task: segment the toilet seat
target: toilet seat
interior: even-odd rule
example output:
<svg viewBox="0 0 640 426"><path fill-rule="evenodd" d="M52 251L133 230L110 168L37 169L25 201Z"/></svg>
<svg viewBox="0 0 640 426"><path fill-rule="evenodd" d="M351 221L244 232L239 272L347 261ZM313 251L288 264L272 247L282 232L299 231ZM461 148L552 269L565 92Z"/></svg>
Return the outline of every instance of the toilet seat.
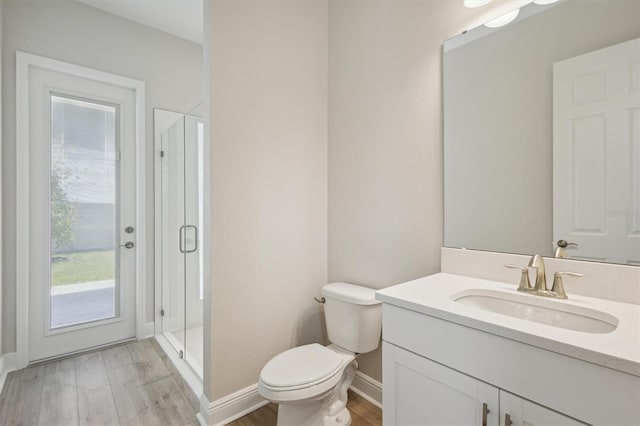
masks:
<svg viewBox="0 0 640 426"><path fill-rule="evenodd" d="M335 387L341 379L344 367L355 359L355 354L338 352L318 344L310 344L291 349L281 353L269 361L263 368L260 374L259 385L259 390L262 396L274 402L282 402L293 401L317 396Z"/></svg>

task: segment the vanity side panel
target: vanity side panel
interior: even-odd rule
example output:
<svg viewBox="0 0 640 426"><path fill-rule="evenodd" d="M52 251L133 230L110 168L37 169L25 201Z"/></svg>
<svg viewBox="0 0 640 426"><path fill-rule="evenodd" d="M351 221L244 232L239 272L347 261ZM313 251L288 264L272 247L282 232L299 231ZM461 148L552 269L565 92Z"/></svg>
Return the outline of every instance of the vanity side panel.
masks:
<svg viewBox="0 0 640 426"><path fill-rule="evenodd" d="M385 303L383 307L383 340L403 348L515 394L588 423L606 425L640 425L640 377L631 375L531 346Z"/></svg>

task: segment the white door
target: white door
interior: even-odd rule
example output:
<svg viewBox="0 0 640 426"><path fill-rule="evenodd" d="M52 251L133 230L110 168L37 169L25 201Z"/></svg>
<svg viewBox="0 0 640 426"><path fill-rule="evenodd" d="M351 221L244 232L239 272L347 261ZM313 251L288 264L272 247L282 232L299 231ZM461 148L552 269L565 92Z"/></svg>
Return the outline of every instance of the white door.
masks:
<svg viewBox="0 0 640 426"><path fill-rule="evenodd" d="M29 224L29 322L28 359L32 362L132 338L136 335L136 292L135 288L136 238L135 222L136 102L134 90L65 73L31 66L28 73L29 99L30 199Z"/></svg>
<svg viewBox="0 0 640 426"><path fill-rule="evenodd" d="M553 166L554 174L554 241L562 239L579 245L567 252L572 258L640 265L640 38L629 41L554 64Z"/></svg>
<svg viewBox="0 0 640 426"><path fill-rule="evenodd" d="M383 363L384 399L383 421L384 425L405 426L423 425L446 426L498 426L499 403L499 393L498 389L483 382L383 341Z"/></svg>
<svg viewBox="0 0 640 426"><path fill-rule="evenodd" d="M585 424L566 416L501 390L500 393L500 426L584 426Z"/></svg>

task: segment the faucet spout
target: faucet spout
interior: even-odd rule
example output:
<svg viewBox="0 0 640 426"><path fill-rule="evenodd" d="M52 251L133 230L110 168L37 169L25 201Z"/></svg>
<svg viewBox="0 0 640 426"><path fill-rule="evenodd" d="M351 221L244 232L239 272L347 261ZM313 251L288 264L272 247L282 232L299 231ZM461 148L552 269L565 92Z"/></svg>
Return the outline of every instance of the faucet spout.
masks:
<svg viewBox="0 0 640 426"><path fill-rule="evenodd" d="M540 255L536 254L530 259L528 266L536 269L536 278L534 287L534 291L542 293L547 291L546 284L546 276L545 267L543 259Z"/></svg>

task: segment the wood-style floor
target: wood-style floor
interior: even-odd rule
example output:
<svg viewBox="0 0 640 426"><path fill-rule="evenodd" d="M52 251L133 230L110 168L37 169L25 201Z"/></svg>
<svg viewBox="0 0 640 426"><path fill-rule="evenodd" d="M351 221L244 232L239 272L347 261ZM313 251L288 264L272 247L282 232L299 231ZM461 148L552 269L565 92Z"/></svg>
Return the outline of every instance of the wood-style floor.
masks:
<svg viewBox="0 0 640 426"><path fill-rule="evenodd" d="M175 368L154 339L146 339L31 367L10 373L0 396L0 425L22 425L61 426L84 425L90 426L109 425L197 425L196 414L199 404L198 400L184 382Z"/></svg>
<svg viewBox="0 0 640 426"><path fill-rule="evenodd" d="M382 410L350 390L347 406L350 412L352 420L351 426L378 426L382 425ZM276 424L278 406L275 404L269 404L229 424L228 426L275 426Z"/></svg>
<svg viewBox="0 0 640 426"><path fill-rule="evenodd" d="M154 339L147 339L34 366L10 373L0 396L0 425L45 426L92 426L113 425L132 426L143 425L192 426L199 425L195 417L199 407L198 398L192 393L171 362ZM382 424L381 410L355 393L350 391L348 405L354 426L378 426ZM277 405L269 404L231 423L232 426L276 426Z"/></svg>

